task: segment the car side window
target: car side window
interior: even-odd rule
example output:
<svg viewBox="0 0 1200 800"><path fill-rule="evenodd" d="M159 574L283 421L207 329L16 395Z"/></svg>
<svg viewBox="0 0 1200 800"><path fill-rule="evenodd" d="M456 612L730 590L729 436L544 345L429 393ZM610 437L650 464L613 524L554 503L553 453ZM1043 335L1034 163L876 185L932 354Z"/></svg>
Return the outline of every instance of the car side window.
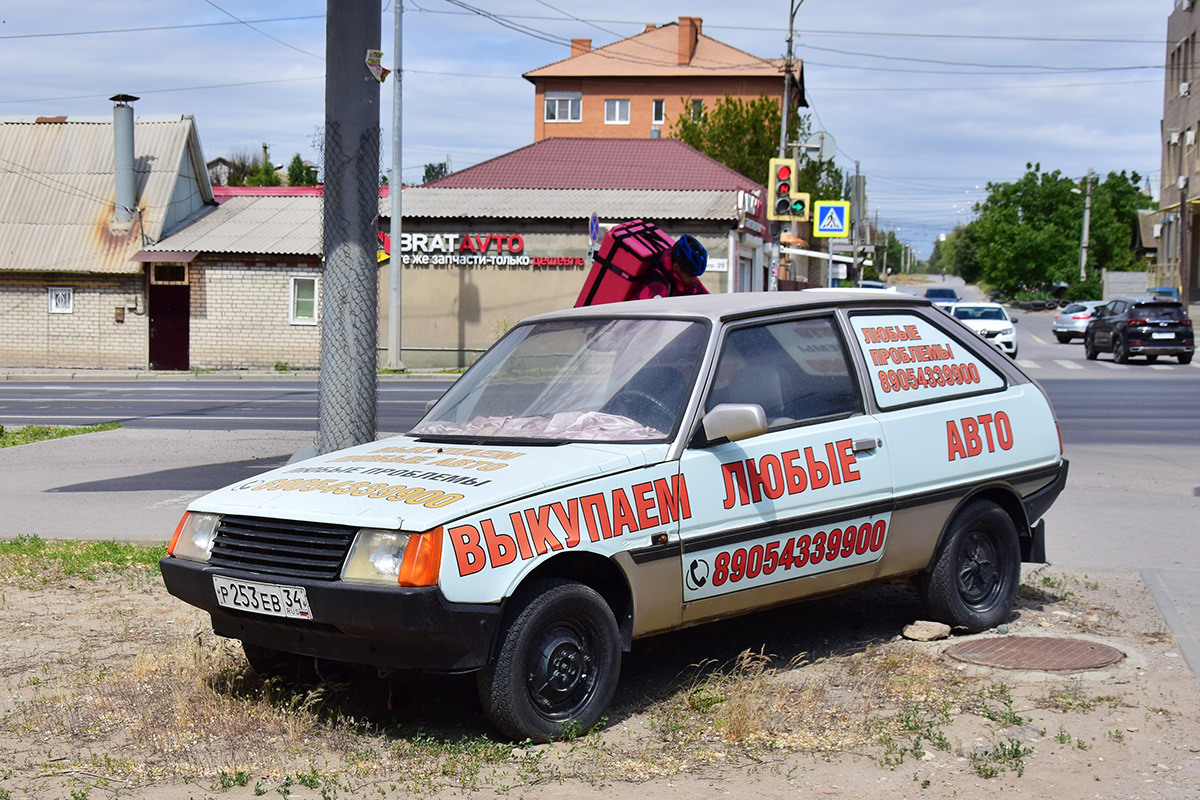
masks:
<svg viewBox="0 0 1200 800"><path fill-rule="evenodd" d="M877 405L883 410L1004 388L1005 379L968 347L923 316L903 311L882 314L853 314L850 321L870 372L870 382Z"/></svg>
<svg viewBox="0 0 1200 800"><path fill-rule="evenodd" d="M845 344L832 317L815 317L736 328L726 335L716 366L716 376L706 402L706 411L722 403L753 403L762 407L772 430L812 420L861 412L862 404L852 373Z"/></svg>

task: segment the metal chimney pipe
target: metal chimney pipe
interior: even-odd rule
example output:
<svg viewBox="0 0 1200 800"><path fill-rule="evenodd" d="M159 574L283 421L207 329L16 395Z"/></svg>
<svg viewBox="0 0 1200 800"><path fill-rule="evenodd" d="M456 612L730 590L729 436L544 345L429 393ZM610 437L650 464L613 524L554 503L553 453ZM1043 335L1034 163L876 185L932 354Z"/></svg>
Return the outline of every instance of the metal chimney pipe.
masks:
<svg viewBox="0 0 1200 800"><path fill-rule="evenodd" d="M114 131L114 164L115 192L114 213L117 223L124 224L130 223L137 203L134 164L134 114L130 103L140 99L130 95L119 94L109 99L117 104L113 108Z"/></svg>

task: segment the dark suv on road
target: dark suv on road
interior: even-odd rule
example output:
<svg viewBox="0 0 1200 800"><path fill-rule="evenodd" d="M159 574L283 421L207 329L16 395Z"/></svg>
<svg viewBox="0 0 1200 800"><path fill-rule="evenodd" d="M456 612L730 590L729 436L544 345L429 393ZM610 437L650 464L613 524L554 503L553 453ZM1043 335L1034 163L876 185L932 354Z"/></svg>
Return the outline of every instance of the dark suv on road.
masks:
<svg viewBox="0 0 1200 800"><path fill-rule="evenodd" d="M1084 344L1086 359L1095 360L1100 352L1111 352L1118 363L1126 363L1133 355L1143 355L1150 361L1155 361L1159 355L1176 356L1181 364L1191 363L1194 350L1194 336L1193 325L1182 303L1150 298L1117 298L1096 309L1084 332Z"/></svg>

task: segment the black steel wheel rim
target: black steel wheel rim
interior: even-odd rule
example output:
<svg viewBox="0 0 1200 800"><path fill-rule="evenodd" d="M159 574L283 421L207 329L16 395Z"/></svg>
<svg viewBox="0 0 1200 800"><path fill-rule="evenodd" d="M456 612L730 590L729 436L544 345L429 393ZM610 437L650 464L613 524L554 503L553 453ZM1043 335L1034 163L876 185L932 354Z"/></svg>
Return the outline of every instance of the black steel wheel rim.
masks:
<svg viewBox="0 0 1200 800"><path fill-rule="evenodd" d="M974 609L985 610L991 607L1003 589L1004 577L1001 571L1001 558L996 538L983 530L975 530L967 534L961 542L957 583L960 596L965 604Z"/></svg>
<svg viewBox="0 0 1200 800"><path fill-rule="evenodd" d="M534 709L545 719L558 722L565 721L577 716L590 700L597 684L596 663L594 648L595 637L586 626L574 620L559 620L542 629L531 644L528 655L528 669L526 685Z"/></svg>

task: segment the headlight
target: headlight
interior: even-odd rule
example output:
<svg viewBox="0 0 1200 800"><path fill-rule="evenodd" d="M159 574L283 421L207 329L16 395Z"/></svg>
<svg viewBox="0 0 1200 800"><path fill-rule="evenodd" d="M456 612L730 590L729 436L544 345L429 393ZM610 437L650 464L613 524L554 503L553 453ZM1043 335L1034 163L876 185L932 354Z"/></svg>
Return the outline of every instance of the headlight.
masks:
<svg viewBox="0 0 1200 800"><path fill-rule="evenodd" d="M220 517L214 514L187 512L181 520L172 539L167 552L174 557L201 562L207 562L211 554Z"/></svg>
<svg viewBox="0 0 1200 800"><path fill-rule="evenodd" d="M1015 329L1012 327L1008 327L1000 330L999 335L1003 336L1007 336L1015 334Z"/></svg>
<svg viewBox="0 0 1200 800"><path fill-rule="evenodd" d="M366 529L359 530L344 565L341 576L343 581L363 583L388 583L408 587L432 586L438 583L442 548L443 530L441 527L413 535L390 530Z"/></svg>
<svg viewBox="0 0 1200 800"><path fill-rule="evenodd" d="M342 580L350 582L381 582L395 584L398 579L409 535L396 531L372 529L360 529L357 534L343 568L341 576Z"/></svg>

